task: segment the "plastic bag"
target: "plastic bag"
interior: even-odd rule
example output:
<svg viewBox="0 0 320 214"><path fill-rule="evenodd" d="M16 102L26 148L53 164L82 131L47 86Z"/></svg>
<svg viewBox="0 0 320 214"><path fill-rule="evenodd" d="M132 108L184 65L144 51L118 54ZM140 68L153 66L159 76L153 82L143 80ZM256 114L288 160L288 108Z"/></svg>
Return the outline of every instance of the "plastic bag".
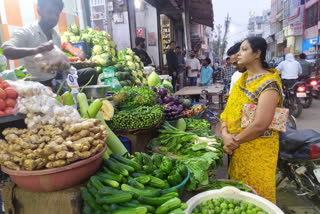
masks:
<svg viewBox="0 0 320 214"><path fill-rule="evenodd" d="M2 80L7 80L16 81L18 79L16 75L15 71L11 70L8 70L4 71L0 73L0 78L1 76Z"/></svg>
<svg viewBox="0 0 320 214"><path fill-rule="evenodd" d="M45 52L38 54L34 57L34 60L37 64L40 70L47 73L59 70L62 71L68 70L70 67L69 59L68 59L67 55L56 46L54 46L54 48L50 51Z"/></svg>
<svg viewBox="0 0 320 214"><path fill-rule="evenodd" d="M104 78L106 79L111 78L115 76L115 67L104 67L103 70Z"/></svg>

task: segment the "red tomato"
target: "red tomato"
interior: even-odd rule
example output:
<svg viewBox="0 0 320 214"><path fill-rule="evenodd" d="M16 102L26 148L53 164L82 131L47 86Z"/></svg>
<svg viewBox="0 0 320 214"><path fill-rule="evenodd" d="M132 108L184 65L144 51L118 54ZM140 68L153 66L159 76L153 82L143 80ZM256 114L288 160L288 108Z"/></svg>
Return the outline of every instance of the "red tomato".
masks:
<svg viewBox="0 0 320 214"><path fill-rule="evenodd" d="M5 112L1 111L0 112L0 116L5 116L6 115Z"/></svg>
<svg viewBox="0 0 320 214"><path fill-rule="evenodd" d="M11 87L7 87L9 88L5 88L4 91L5 91L8 98L11 98L16 99L17 97L17 92Z"/></svg>
<svg viewBox="0 0 320 214"><path fill-rule="evenodd" d="M13 114L13 108L11 107L7 107L4 112L5 112L6 116L7 115Z"/></svg>
<svg viewBox="0 0 320 214"><path fill-rule="evenodd" d="M4 110L6 108L6 104L4 100L2 99L0 99L0 110Z"/></svg>
<svg viewBox="0 0 320 214"><path fill-rule="evenodd" d="M3 89L8 88L6 87L10 87L9 83L7 81L3 81L1 84Z"/></svg>
<svg viewBox="0 0 320 214"><path fill-rule="evenodd" d="M15 107L16 103L17 103L15 99L9 98L8 97L5 101L7 107Z"/></svg>
<svg viewBox="0 0 320 214"><path fill-rule="evenodd" d="M0 77L0 84L2 81L2 77Z"/></svg>
<svg viewBox="0 0 320 214"><path fill-rule="evenodd" d="M7 95L5 91L5 89L4 91L1 87L0 89L0 99L4 99L2 100L6 99Z"/></svg>

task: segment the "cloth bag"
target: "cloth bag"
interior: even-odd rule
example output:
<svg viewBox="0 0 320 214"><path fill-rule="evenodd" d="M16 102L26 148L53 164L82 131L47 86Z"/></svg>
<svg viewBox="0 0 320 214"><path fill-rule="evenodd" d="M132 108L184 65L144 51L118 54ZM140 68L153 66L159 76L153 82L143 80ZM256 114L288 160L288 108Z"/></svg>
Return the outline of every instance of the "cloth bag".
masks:
<svg viewBox="0 0 320 214"><path fill-rule="evenodd" d="M286 123L288 119L289 114L289 110L285 108L276 108L275 114L273 119L269 127L267 128L270 130L279 131L285 133L286 131ZM241 126L243 128L245 128L249 126L249 124L253 123L254 119L255 119L256 109L257 106L254 104L244 104L242 115Z"/></svg>

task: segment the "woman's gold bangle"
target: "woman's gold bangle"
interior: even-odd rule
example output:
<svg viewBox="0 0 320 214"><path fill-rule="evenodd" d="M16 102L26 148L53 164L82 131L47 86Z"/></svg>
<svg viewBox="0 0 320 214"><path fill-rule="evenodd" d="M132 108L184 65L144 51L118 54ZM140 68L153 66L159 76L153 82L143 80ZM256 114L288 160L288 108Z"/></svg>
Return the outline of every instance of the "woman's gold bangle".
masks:
<svg viewBox="0 0 320 214"><path fill-rule="evenodd" d="M228 126L226 124L224 127L223 125L220 129L220 133L222 133L222 130Z"/></svg>

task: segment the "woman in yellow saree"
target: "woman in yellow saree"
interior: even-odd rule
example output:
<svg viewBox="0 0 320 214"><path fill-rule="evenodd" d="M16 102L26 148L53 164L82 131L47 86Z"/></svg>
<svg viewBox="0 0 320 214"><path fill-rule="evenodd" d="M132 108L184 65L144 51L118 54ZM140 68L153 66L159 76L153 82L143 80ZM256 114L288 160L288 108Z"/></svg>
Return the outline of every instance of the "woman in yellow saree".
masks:
<svg viewBox="0 0 320 214"><path fill-rule="evenodd" d="M259 195L276 204L276 191L275 178L279 146L278 132L267 130L272 121L277 106L281 106L281 91L282 89L281 80L276 70L268 69L265 60L267 46L266 41L262 38L252 37L245 40L241 45L238 55L238 64L247 70L236 83L229 98L225 109L221 116L222 124L221 133L225 144L224 151L230 155L232 155L229 167L229 175L232 180L238 180L242 181L255 189ZM255 120L245 129L241 128L241 121L244 104L257 104Z"/></svg>

